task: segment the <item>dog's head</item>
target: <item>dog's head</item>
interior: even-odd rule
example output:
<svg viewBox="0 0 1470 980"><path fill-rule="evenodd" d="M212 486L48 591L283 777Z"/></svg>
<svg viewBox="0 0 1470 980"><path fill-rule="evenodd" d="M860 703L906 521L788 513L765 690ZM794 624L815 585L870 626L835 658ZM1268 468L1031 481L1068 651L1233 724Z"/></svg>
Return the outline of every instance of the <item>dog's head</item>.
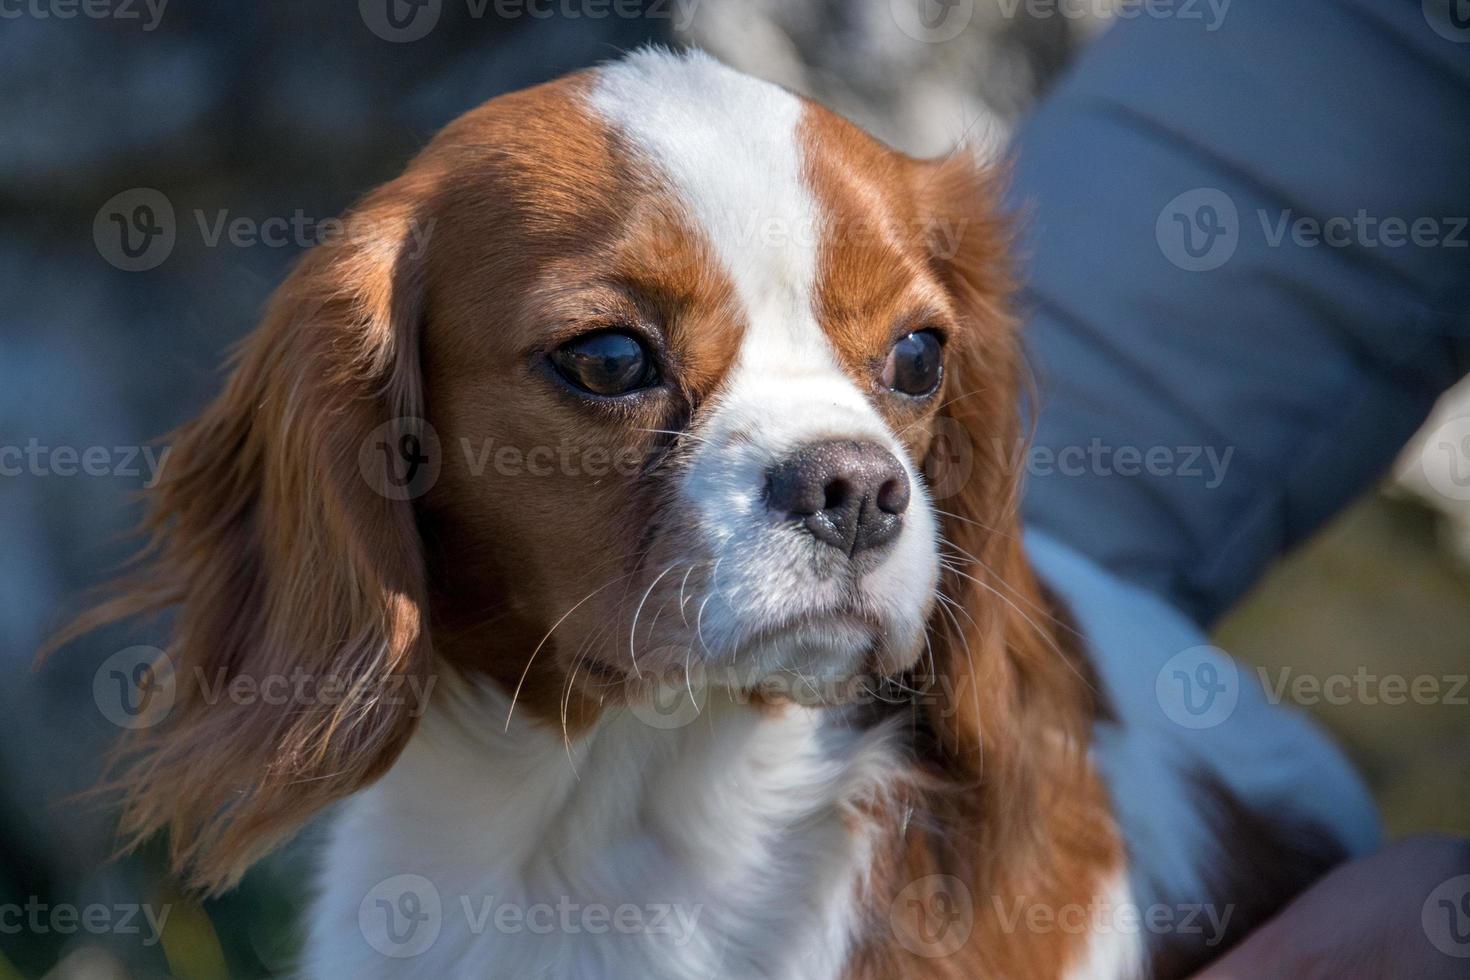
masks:
<svg viewBox="0 0 1470 980"><path fill-rule="evenodd" d="M442 663L493 679L532 713L552 716L559 700L636 697L641 678L698 668L715 684L754 685L773 675L902 674L931 649L940 672L983 652L999 621L982 602L941 619L943 595L1002 589L1014 548L1015 337L1005 311L1005 242L987 175L965 156L927 163L891 151L824 109L699 57L644 52L608 67L495 100L449 125L401 177L364 199L339 237L305 256L242 351L226 393L177 435L153 521L160 549L148 575L94 620L154 607L179 607L169 656L181 688L170 718L135 745L127 821L137 832L172 826L176 858L213 884L226 879L317 808L382 774L414 728L413 684L389 692L388 677L427 678ZM207 699L194 680L277 675L308 678L281 707Z"/></svg>
<svg viewBox="0 0 1470 980"><path fill-rule="evenodd" d="M778 670L815 674L903 671L920 654L939 576L939 516L921 472L945 399L969 395L958 384L998 386L1000 377L959 379L970 346L1009 369L998 315L957 294L942 262L956 235L987 235L989 216L975 200L963 214L933 208L934 194L954 191L954 176L891 153L828 112L707 60L648 53L564 83L495 103L459 123L443 138L457 160L438 197L428 255L422 341L426 418L437 438L443 469L423 498L445 631L463 639L445 650L536 698L580 669L601 689L698 666L720 684L752 684Z"/></svg>

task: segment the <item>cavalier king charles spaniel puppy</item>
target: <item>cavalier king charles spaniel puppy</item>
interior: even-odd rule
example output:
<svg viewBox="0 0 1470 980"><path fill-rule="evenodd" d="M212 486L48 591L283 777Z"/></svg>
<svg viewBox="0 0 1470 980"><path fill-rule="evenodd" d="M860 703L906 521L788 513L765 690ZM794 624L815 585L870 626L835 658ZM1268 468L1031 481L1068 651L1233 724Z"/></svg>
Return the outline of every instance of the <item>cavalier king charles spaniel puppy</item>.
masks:
<svg viewBox="0 0 1470 980"><path fill-rule="evenodd" d="M1021 365L997 175L962 151L937 162L904 157L818 105L696 54L655 49L487 103L448 125L399 177L363 198L338 236L305 254L239 352L223 394L177 433L147 527L153 540L137 573L79 629L159 609L174 612L162 661L177 689L165 718L125 740L115 777L130 840L167 830L177 870L205 892L221 891L315 815L331 808L302 968L318 978L1103 978L1187 976L1345 856L1372 846L1372 829L1343 817L1359 789L1334 752L1303 721L1265 701L1177 612L1018 524ZM1176 679L1190 709L1229 685L1230 717L1197 725L1167 704ZM265 692L274 681L285 697L231 697L241 682Z"/></svg>

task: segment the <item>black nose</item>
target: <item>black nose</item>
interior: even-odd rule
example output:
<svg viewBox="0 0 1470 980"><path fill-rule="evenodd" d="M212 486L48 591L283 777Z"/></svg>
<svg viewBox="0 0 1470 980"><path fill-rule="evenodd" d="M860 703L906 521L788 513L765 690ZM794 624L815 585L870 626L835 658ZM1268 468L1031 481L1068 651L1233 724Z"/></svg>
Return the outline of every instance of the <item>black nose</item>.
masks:
<svg viewBox="0 0 1470 980"><path fill-rule="evenodd" d="M891 453L875 443L858 441L831 441L805 446L771 469L768 476L770 509L799 520L816 538L851 555L883 545L896 537L902 526L902 516L910 501L910 484L905 470Z"/></svg>

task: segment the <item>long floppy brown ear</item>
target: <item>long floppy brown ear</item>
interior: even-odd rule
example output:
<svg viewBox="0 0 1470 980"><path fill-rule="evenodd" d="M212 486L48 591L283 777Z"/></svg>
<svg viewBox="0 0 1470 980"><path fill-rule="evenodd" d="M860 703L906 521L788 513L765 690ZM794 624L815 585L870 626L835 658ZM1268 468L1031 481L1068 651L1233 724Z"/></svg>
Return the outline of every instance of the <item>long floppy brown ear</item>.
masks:
<svg viewBox="0 0 1470 980"><path fill-rule="evenodd" d="M174 609L172 635L158 670L170 673L175 700L157 724L129 734L120 747L116 783L123 800L122 830L133 844L161 829L170 830L172 863L199 887L219 891L318 810L384 773L413 731L430 670L423 558L403 471L383 472L395 453L422 413L417 351L422 249L430 226L414 209L428 195L404 177L367 198L344 224L344 234L308 252L273 298L262 323L237 352L227 388L198 418L179 429L143 530L149 535L138 572L122 582L115 598L86 614L61 639L137 614Z"/></svg>
<svg viewBox="0 0 1470 980"><path fill-rule="evenodd" d="M932 629L937 667L955 701L932 719L947 749L966 764L983 765L985 781L1002 792L1023 795L1036 780L1037 767L1027 760L1028 747L1056 745L1058 733L1079 746L1085 739L1085 721L1079 721L1077 685L1083 681L1054 612L1030 569L1021 540L1020 505L1026 438L1022 424L1023 396L1030 391L1012 302L1011 224L1000 209L1004 172L984 168L965 152L925 166L920 178L920 199L931 234L931 257L964 322L947 355L944 399L927 468L941 524L948 567L940 588L964 613L950 616L942 607ZM1007 805L1003 812L1027 813L1025 806Z"/></svg>

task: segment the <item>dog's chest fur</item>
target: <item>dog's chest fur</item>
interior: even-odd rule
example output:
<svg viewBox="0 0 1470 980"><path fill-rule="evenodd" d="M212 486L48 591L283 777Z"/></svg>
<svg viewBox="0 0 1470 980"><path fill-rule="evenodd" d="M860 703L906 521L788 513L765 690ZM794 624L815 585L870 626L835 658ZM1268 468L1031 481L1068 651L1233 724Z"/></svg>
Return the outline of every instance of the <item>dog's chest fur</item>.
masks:
<svg viewBox="0 0 1470 980"><path fill-rule="evenodd" d="M864 919L860 888L877 828L869 829L875 802L901 773L890 728L862 732L825 722L817 710L732 704L714 693L699 715L679 728L617 708L568 749L561 736L516 717L504 731L508 701L501 694L460 687L440 694L406 753L383 780L345 804L334 826L308 948L310 976L395 977L839 977Z"/></svg>

